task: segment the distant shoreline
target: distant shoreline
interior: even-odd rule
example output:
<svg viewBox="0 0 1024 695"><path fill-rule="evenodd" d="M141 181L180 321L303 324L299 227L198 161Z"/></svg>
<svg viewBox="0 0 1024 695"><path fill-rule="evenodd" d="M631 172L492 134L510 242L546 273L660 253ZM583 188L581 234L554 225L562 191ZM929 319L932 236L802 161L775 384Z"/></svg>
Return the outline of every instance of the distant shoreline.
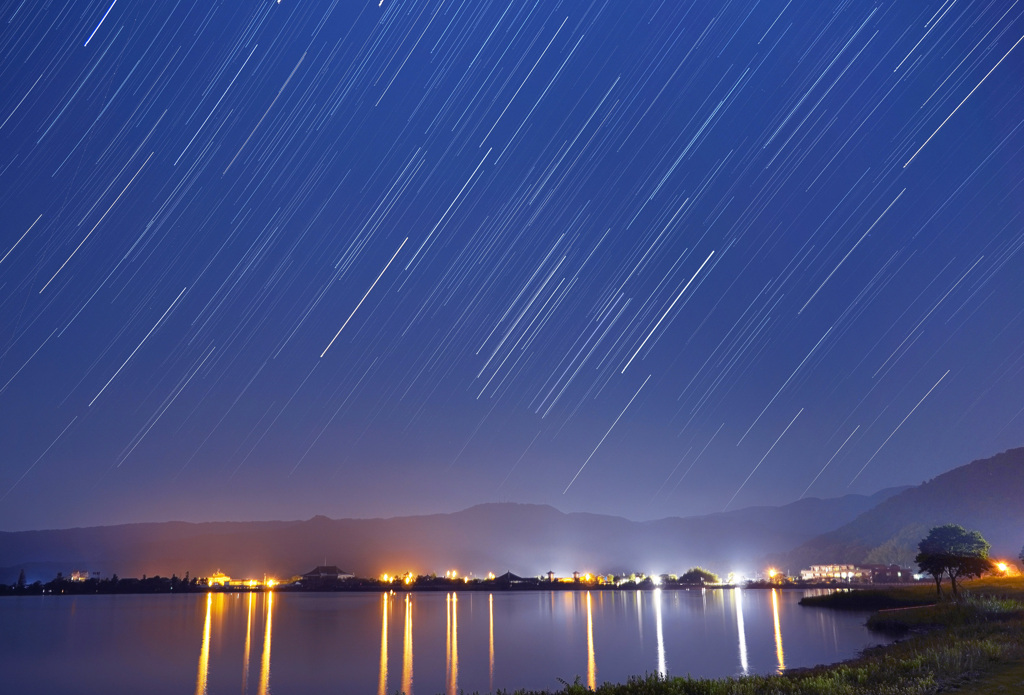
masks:
<svg viewBox="0 0 1024 695"><path fill-rule="evenodd" d="M0 596L77 596L131 594L137 595L158 594L251 593L267 592L317 594L360 593L516 592L626 591L689 591L742 589L755 590L777 589L786 591L863 589L901 587L909 584L866 584L749 582L745 584L696 584L668 583L656 584L652 581L617 584L601 583L545 581L504 582L493 580L473 580L468 582L455 580L437 580L409 584L389 583L367 579L344 580L330 585L315 585L281 584L271 587L261 585L224 587L219 585L208 586L201 580L181 580L156 576L151 578L90 580L79 582L64 580L43 584L39 582L20 588L9 585L0 585Z"/></svg>

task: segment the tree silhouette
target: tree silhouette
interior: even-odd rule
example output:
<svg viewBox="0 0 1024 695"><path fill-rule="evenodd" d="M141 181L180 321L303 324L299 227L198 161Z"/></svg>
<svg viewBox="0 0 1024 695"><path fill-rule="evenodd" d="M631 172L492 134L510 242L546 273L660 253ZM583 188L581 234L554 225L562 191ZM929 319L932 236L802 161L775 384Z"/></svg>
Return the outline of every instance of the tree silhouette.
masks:
<svg viewBox="0 0 1024 695"><path fill-rule="evenodd" d="M693 567L678 578L680 583L689 584L715 584L720 583L720 578L714 573L700 567Z"/></svg>
<svg viewBox="0 0 1024 695"><path fill-rule="evenodd" d="M988 555L990 544L976 531L969 531L953 523L932 528L926 537L919 542L918 547L919 552L915 559L921 571L931 575L935 578L938 594L941 599L941 581L943 574L949 576L954 598L959 598L957 580L977 576L990 569L991 565Z"/></svg>

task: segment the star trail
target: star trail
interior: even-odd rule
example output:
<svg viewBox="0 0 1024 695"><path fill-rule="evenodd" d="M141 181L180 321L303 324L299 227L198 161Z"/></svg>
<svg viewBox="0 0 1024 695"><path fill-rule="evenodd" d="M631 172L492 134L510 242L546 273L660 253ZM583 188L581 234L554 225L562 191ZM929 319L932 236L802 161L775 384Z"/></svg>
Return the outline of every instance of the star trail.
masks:
<svg viewBox="0 0 1024 695"><path fill-rule="evenodd" d="M1024 4L983 0L863 1L356 0L221 2L15 2L0 3L0 524L6 530L139 521L381 516L449 511L488 501L532 502L648 520L916 484L958 465L1022 444L1024 411Z"/></svg>

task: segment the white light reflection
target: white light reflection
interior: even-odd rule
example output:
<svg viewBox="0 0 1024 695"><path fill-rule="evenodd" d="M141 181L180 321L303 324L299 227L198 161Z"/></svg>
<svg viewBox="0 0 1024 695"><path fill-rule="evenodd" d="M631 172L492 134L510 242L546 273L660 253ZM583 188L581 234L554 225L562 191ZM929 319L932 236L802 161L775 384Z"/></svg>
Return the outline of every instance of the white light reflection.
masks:
<svg viewBox="0 0 1024 695"><path fill-rule="evenodd" d="M662 612L662 590L659 588L654 590L654 599L656 623L658 663L658 674L663 678L667 678L667 668L663 635Z"/></svg>
<svg viewBox="0 0 1024 695"><path fill-rule="evenodd" d="M643 647L643 620L642 597L643 595L641 590L636 590L635 595L638 623L638 643Z"/></svg>
<svg viewBox="0 0 1024 695"><path fill-rule="evenodd" d="M741 670L742 675L748 675L748 668L747 649L744 626L742 598L742 589L738 588L733 589L734 604L736 611L739 648L739 655Z"/></svg>

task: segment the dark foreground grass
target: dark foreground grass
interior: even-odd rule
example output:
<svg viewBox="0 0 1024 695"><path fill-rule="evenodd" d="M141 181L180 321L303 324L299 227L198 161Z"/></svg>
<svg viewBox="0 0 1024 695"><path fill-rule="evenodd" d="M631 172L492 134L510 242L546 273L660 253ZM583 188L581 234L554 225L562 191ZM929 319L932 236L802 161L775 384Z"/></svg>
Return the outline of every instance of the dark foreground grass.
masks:
<svg viewBox="0 0 1024 695"><path fill-rule="evenodd" d="M927 695L943 692L982 695L993 693L1024 693L1024 577L965 583L963 599L957 604L947 602L921 607L922 593L900 589L872 593L879 605L901 607L878 612L871 619L876 627L904 632L909 637L892 644L867 650L860 657L839 664L796 670L780 675L716 679L637 677L623 684L602 684L593 691L601 695ZM499 691L499 695L574 695L592 692L578 681L556 691ZM934 602L934 587L930 600Z"/></svg>

